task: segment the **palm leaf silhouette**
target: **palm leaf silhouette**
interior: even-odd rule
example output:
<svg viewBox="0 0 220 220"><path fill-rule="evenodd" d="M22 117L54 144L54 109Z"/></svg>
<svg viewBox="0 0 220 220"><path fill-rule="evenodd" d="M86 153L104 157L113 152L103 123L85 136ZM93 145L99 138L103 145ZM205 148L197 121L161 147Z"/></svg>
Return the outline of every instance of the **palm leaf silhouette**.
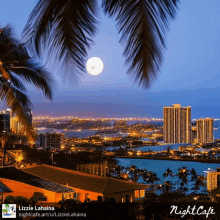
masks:
<svg viewBox="0 0 220 220"><path fill-rule="evenodd" d="M34 54L41 57L46 53L47 61L51 62L57 67L59 75L62 71L65 76L77 78L83 72L85 72L85 59L87 55L87 51L92 43L92 38L97 32L97 26L98 2L95 0L40 0L33 10L23 31L23 39L27 44L30 51ZM129 65L127 73L134 78L134 81L144 88L147 89L156 78L162 64L165 45L165 39L166 33L169 27L169 19L175 18L178 0L102 0L102 6L104 13L111 17L115 17L117 24L118 31L121 36L120 43L126 46L123 54L125 57L125 64Z"/></svg>

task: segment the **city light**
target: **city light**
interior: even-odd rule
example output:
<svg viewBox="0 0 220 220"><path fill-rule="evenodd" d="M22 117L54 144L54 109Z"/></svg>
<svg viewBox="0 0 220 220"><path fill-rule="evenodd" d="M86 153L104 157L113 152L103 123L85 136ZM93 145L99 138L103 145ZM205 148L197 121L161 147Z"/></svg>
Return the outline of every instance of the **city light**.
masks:
<svg viewBox="0 0 220 220"><path fill-rule="evenodd" d="M16 156L16 161L19 162L20 162L24 159L22 155L21 155L17 157Z"/></svg>

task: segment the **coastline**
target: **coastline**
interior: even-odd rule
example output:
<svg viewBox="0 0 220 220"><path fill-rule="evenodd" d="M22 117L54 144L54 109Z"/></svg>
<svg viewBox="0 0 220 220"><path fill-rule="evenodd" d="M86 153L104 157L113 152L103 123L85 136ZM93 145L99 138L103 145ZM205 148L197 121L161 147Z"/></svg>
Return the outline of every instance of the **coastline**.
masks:
<svg viewBox="0 0 220 220"><path fill-rule="evenodd" d="M220 165L220 161L218 160L211 160L195 159L197 160L193 159L181 159L167 158L155 157L151 158L142 156L113 156L113 158L119 158L134 159L142 159L157 160L163 160L178 161L193 162L208 163L219 163Z"/></svg>

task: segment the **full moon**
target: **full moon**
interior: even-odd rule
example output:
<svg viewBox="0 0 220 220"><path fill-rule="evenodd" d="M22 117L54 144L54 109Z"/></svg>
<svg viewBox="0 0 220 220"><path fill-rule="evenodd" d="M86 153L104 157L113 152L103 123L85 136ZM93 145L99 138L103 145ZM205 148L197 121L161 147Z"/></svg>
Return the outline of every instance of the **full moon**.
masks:
<svg viewBox="0 0 220 220"><path fill-rule="evenodd" d="M88 73L92 75L99 75L103 70L104 65L103 64L102 60L98 57L93 57L89 59L86 64L86 68Z"/></svg>

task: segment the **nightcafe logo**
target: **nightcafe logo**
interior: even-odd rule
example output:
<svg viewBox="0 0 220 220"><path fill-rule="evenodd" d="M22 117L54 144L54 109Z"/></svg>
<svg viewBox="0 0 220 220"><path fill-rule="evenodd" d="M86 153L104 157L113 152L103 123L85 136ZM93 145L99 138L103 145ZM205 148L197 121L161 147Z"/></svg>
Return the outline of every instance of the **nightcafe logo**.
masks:
<svg viewBox="0 0 220 220"><path fill-rule="evenodd" d="M180 215L182 219L185 215L189 214L190 215L205 215L207 219L209 216L210 215L215 214L213 207L209 207L209 209L207 210L203 208L205 207L201 206L197 207L196 206L195 204L191 209L190 205L186 208L188 209L184 209L180 208L179 210L178 206L173 205L173 206L169 207L171 208L171 210L170 214L174 214L173 213L177 215Z"/></svg>
<svg viewBox="0 0 220 220"><path fill-rule="evenodd" d="M16 204L2 204L2 218L16 218Z"/></svg>

